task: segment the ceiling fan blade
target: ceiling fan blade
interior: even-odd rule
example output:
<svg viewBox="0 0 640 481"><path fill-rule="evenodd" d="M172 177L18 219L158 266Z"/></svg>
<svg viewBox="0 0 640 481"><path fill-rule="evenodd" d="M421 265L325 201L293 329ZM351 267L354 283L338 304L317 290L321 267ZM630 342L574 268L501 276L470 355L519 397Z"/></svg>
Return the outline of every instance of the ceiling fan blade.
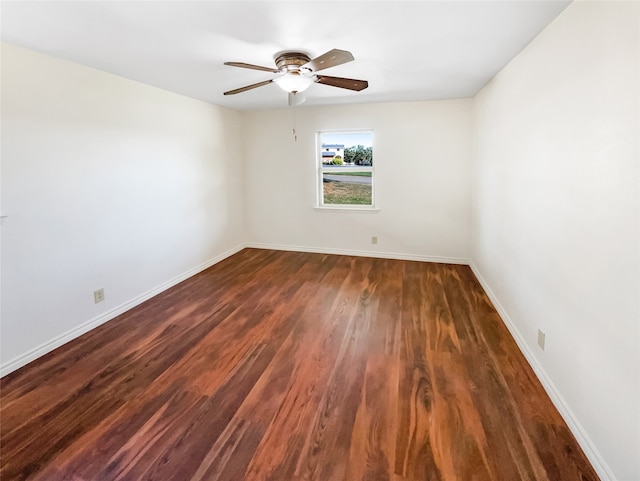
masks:
<svg viewBox="0 0 640 481"><path fill-rule="evenodd" d="M313 59L307 63L301 66L301 69L309 69L315 72L325 69L343 64L354 60L353 55L349 52L344 50L334 49Z"/></svg>
<svg viewBox="0 0 640 481"><path fill-rule="evenodd" d="M244 68L257 70L270 72L274 73L278 73L280 71L278 70L273 68L260 66L241 62L224 62L224 66L225 65Z"/></svg>
<svg viewBox="0 0 640 481"><path fill-rule="evenodd" d="M236 89L225 92L224 91L224 95L231 95L243 92L259 87L269 84L273 82L273 80L268 80L253 84Z"/></svg>
<svg viewBox="0 0 640 481"><path fill-rule="evenodd" d="M357 91L365 90L368 86L368 81L364 80L353 79L337 77L323 76L317 75L315 81L315 82L336 87Z"/></svg>
<svg viewBox="0 0 640 481"><path fill-rule="evenodd" d="M306 101L306 97L302 93L298 92L294 93L293 92L288 94L288 104L290 107L299 105L305 102Z"/></svg>

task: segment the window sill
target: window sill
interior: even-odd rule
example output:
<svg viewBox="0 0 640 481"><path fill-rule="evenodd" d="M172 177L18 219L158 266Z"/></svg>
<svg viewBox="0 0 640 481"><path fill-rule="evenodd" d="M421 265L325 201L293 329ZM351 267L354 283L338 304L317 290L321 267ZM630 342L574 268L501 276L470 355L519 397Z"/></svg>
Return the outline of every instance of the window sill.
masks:
<svg viewBox="0 0 640 481"><path fill-rule="evenodd" d="M350 206L317 206L312 209L323 212L341 212L346 213L351 212L376 213L380 211L380 209L373 207L368 206L364 207Z"/></svg>

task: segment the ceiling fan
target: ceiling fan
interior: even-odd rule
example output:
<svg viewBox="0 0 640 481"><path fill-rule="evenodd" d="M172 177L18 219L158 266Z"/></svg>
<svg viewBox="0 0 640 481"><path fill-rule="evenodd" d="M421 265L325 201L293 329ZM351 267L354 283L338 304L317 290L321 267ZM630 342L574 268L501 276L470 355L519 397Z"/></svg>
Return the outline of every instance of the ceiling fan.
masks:
<svg viewBox="0 0 640 481"><path fill-rule="evenodd" d="M289 93L289 105L294 105L302 102L297 94L306 90L313 82L355 91L360 91L368 87L368 82L363 80L317 75L316 73L322 70L340 65L354 60L353 54L345 50L333 49L313 59L303 52L295 51L287 51L276 54L275 60L276 68L266 67L240 62L225 62L224 65L264 71L279 74L276 78L260 82L225 92L224 95L231 95L243 92L275 82L280 88Z"/></svg>

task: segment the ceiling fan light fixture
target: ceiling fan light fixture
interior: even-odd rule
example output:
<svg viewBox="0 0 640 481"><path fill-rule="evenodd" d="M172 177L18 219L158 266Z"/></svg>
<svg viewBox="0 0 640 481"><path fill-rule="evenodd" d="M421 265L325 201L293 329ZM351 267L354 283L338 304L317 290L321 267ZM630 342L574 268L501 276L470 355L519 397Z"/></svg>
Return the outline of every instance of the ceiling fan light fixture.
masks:
<svg viewBox="0 0 640 481"><path fill-rule="evenodd" d="M285 91L291 93L296 92L301 92L307 89L314 81L310 78L302 75L298 71L293 72L289 72L273 80L279 87Z"/></svg>

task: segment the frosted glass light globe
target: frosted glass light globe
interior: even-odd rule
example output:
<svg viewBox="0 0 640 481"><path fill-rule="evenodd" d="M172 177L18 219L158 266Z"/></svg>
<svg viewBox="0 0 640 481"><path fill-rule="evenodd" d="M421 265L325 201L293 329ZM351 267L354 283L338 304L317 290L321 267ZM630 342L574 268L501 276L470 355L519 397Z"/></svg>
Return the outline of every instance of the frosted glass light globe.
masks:
<svg viewBox="0 0 640 481"><path fill-rule="evenodd" d="M298 72L289 72L273 80L279 87L285 91L290 93L295 92L301 92L307 89L313 82L311 78L300 75Z"/></svg>

